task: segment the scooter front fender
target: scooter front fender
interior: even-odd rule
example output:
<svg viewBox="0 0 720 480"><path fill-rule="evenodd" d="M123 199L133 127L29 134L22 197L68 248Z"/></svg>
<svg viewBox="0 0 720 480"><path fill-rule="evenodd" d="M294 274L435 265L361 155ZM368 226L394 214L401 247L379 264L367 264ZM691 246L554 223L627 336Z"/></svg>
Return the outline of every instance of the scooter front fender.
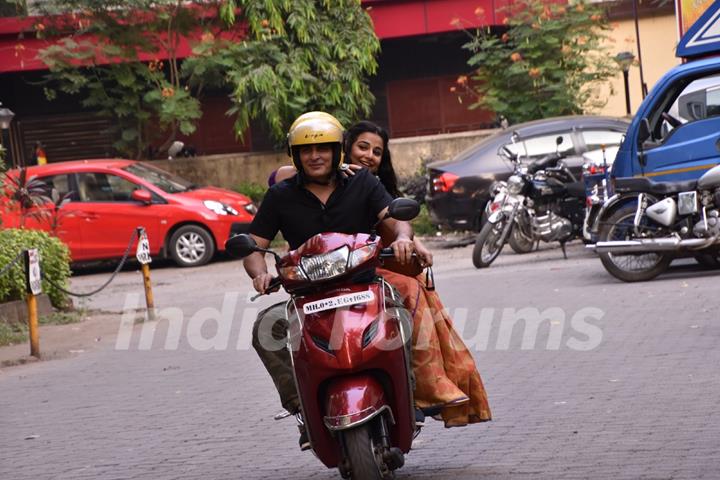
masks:
<svg viewBox="0 0 720 480"><path fill-rule="evenodd" d="M326 387L327 396L324 420L325 426L332 431L340 431L360 425L369 421L378 415L386 411L389 413L390 423L394 423L391 410L386 401L384 390L378 380L368 374L362 374L333 379Z"/></svg>

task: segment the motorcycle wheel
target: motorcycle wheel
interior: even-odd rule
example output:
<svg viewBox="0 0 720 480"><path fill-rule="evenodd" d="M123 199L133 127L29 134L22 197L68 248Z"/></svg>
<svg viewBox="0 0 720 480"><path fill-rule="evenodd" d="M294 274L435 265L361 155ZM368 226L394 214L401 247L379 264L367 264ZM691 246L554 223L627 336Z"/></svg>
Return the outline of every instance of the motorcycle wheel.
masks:
<svg viewBox="0 0 720 480"><path fill-rule="evenodd" d="M628 282L646 281L654 278L665 271L672 260L672 256L665 253L651 252L636 254L621 254L603 253L599 254L602 264L609 273L619 279ZM636 207L632 205L620 209L610 216L601 229L598 241L606 241L629 240L635 237L633 224L636 211Z"/></svg>
<svg viewBox="0 0 720 480"><path fill-rule="evenodd" d="M369 424L365 424L351 429L343 431L343 434L346 451L350 461L352 472L350 478L354 480L381 480L390 478L394 478L393 472L388 472L390 476L382 474L377 464L371 436L371 429Z"/></svg>
<svg viewBox="0 0 720 480"><path fill-rule="evenodd" d="M502 221L494 224L488 222L482 228L476 239L475 245L473 251L472 257L473 263L476 268L485 268L490 266L500 253L504 245L504 242L499 242L505 227L506 221Z"/></svg>
<svg viewBox="0 0 720 480"><path fill-rule="evenodd" d="M509 236L508 242L513 251L518 254L525 254L531 252L534 244L533 239L529 237L523 232L521 227L517 224L513 225L513 226Z"/></svg>

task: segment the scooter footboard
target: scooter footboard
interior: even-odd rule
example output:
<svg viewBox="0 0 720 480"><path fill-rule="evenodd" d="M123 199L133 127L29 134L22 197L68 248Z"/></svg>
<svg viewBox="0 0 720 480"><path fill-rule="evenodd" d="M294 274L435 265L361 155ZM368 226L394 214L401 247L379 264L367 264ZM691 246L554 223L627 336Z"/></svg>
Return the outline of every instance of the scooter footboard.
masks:
<svg viewBox="0 0 720 480"><path fill-rule="evenodd" d="M387 411L390 424L394 424L394 419L390 408L387 403L384 390L379 381L369 374L332 379L326 388L327 398L324 420L325 426L332 431L338 431L350 428L367 422L383 412Z"/></svg>

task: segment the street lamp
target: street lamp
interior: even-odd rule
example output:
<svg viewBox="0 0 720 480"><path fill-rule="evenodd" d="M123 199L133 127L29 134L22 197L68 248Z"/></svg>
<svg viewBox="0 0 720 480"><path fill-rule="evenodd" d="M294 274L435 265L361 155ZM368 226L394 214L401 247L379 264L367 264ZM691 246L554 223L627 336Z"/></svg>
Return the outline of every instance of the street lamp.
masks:
<svg viewBox="0 0 720 480"><path fill-rule="evenodd" d="M11 122L14 117L14 113L9 109L1 106L0 103L0 129L2 130L0 138L0 146L3 146L7 144L8 148L4 148L7 153L7 165L12 165L12 153L10 148L9 133L8 134L8 143L5 142L5 136L8 131L10 127Z"/></svg>
<svg viewBox="0 0 720 480"><path fill-rule="evenodd" d="M626 108L626 113L629 117L631 115L631 111L629 89L629 70L635 59L635 57L633 53L626 51L618 53L615 57L615 60L619 65L622 70L623 74L624 82L625 98Z"/></svg>

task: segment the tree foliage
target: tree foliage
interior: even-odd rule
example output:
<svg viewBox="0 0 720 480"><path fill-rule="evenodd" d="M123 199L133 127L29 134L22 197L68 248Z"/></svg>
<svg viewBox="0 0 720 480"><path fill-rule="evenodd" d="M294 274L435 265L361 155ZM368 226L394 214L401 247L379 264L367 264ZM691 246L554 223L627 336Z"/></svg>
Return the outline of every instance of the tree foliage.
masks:
<svg viewBox="0 0 720 480"><path fill-rule="evenodd" d="M470 83L466 77L460 77L457 82L461 88L474 94L475 101L470 108L482 107L492 111L514 123L553 116L591 112L603 106L607 100L601 96L601 87L620 70L605 46L610 27L603 11L595 5L579 1L568 5L550 4L541 0L519 0L508 6L505 33L498 33L488 29L481 29L472 34L471 41L463 46L473 54L467 63L476 69Z"/></svg>
<svg viewBox="0 0 720 480"><path fill-rule="evenodd" d="M348 122L362 114L368 114L375 100L366 83L367 75L375 73L377 65L375 57L380 48L368 15L361 7L359 0L238 0L237 3L249 27L246 38L242 41L217 40L199 45L195 50L197 55L186 62L184 72L194 78L201 78L209 70L220 74L232 90L233 107L232 113L236 114L236 131L243 131L249 124L250 119L258 117L264 118L276 138L282 138L287 124L300 113L310 110L324 110L334 113L341 121Z"/></svg>
<svg viewBox="0 0 720 480"><path fill-rule="evenodd" d="M209 87L226 91L232 99L236 135L241 138L253 118L265 120L276 140L282 138L285 127L293 117L308 109L325 109L346 120L368 113L374 101L367 85L367 76L375 72L379 44L367 14L356 0L217 0L186 2L179 0L49 0L43 3L46 24L35 25L38 36L59 37L58 43L41 51L40 56L50 68L46 96L54 99L57 89L67 94L78 95L83 106L115 120L118 130L116 148L126 156L141 157L159 131L168 132L163 147L168 147L177 133L192 134L202 113L200 100ZM192 45L192 55L184 60L177 57L184 41Z"/></svg>

